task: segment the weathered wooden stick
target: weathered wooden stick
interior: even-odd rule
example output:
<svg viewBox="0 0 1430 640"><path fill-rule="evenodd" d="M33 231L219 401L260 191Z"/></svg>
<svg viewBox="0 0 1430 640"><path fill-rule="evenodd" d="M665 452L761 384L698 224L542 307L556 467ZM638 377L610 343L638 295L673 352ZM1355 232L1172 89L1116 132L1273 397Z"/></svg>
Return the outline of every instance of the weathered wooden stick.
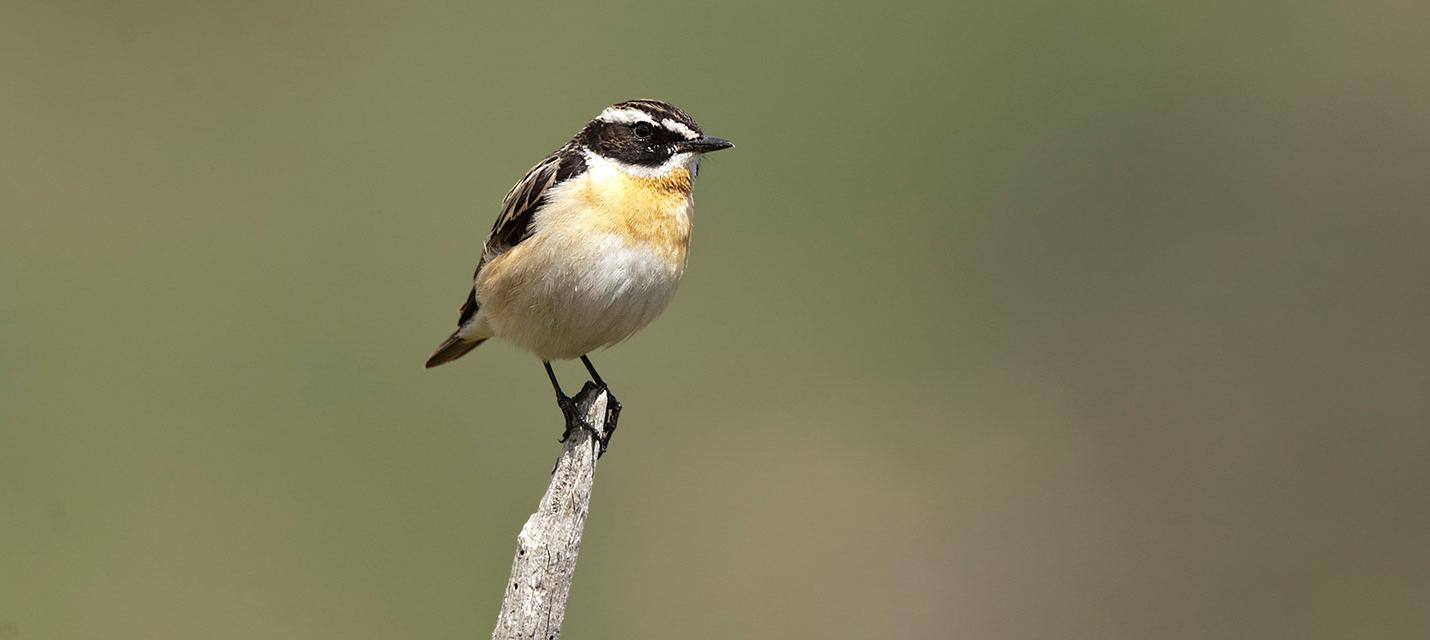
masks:
<svg viewBox="0 0 1430 640"><path fill-rule="evenodd" d="M492 635L493 640L555 640L559 637L589 506L596 465L601 447L600 439L608 439L619 414L619 404L612 400L608 391L589 382L574 399L578 407L577 415L582 415L594 429L598 437L581 427L571 430L551 475L551 479L536 512L529 517L518 537L518 545L497 623Z"/></svg>

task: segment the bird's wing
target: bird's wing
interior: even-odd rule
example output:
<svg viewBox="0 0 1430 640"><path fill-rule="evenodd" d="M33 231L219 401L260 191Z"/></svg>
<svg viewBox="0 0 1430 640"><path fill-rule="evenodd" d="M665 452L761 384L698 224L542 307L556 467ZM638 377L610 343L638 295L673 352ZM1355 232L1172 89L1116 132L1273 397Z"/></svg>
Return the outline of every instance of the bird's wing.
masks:
<svg viewBox="0 0 1430 640"><path fill-rule="evenodd" d="M474 317L479 307L476 297L475 282L485 264L531 236L534 214L541 205L543 196L552 185L579 173L585 169L584 158L574 148L566 146L551 154L531 168L521 180L516 183L503 199L500 212L486 241L481 258L473 274L474 285L461 309L458 326L463 326Z"/></svg>
<svg viewBox="0 0 1430 640"><path fill-rule="evenodd" d="M501 209L484 247L483 260L489 260L515 246L530 236L532 220L542 197L550 186L570 171L562 171L564 165L579 162L580 158L558 151L548 156L531 168L521 180L516 183L503 199Z"/></svg>

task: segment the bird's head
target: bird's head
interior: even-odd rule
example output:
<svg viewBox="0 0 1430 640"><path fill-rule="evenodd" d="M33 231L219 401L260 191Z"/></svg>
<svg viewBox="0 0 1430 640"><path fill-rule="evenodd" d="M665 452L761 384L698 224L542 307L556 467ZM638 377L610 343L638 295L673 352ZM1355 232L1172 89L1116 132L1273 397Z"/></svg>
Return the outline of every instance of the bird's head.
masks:
<svg viewBox="0 0 1430 640"><path fill-rule="evenodd" d="M637 99L611 105L589 122L573 140L586 153L612 162L628 173L650 177L659 177L678 167L694 167L703 154L732 147L733 143L718 137L706 136L690 116L670 103L649 99Z"/></svg>

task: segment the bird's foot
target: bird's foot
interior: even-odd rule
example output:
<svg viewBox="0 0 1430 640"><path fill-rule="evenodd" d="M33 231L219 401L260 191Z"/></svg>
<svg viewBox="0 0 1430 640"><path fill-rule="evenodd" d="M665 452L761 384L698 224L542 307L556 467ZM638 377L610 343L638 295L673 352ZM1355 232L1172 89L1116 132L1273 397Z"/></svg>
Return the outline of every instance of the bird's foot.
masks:
<svg viewBox="0 0 1430 640"><path fill-rule="evenodd" d="M604 391L607 396L606 414L604 424L604 435L597 438L600 444L598 458L604 455L616 429L622 405L604 382L600 382L596 387L597 393Z"/></svg>
<svg viewBox="0 0 1430 640"><path fill-rule="evenodd" d="M599 446L598 455L604 455L617 424L622 406L604 383L587 382L580 392L573 398L562 395L558 397L558 404L565 420L565 429L560 440L564 444L577 429L585 430ZM585 417L589 409L602 392L608 396L602 429L598 429Z"/></svg>
<svg viewBox="0 0 1430 640"><path fill-rule="evenodd" d="M565 423L565 428L559 441L563 443L567 441L574 431L578 428L594 433L594 429L585 419L576 400L564 395L558 395L557 403L563 415Z"/></svg>

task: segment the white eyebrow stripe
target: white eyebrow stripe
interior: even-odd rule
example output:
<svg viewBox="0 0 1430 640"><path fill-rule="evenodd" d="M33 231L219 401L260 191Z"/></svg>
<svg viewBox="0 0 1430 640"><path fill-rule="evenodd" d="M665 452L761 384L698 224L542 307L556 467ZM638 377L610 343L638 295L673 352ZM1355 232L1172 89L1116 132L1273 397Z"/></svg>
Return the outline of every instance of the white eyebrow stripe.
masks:
<svg viewBox="0 0 1430 640"><path fill-rule="evenodd" d="M654 125L657 124L649 115L637 109L608 107L601 112L597 119L601 121L610 123L633 124L639 122L643 122Z"/></svg>
<svg viewBox="0 0 1430 640"><path fill-rule="evenodd" d="M664 118L660 124L670 131L680 134L689 139L694 139L700 136L684 124L669 118Z"/></svg>

